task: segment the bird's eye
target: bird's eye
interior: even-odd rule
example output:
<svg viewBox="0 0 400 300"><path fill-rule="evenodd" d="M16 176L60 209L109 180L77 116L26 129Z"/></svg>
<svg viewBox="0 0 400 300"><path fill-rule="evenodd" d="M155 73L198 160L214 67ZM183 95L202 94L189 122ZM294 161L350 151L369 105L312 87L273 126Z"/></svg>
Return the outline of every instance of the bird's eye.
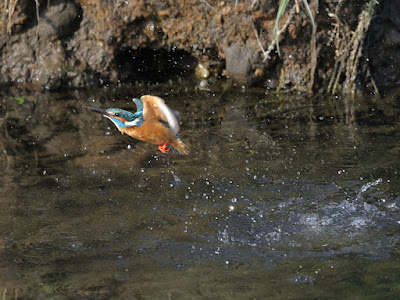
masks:
<svg viewBox="0 0 400 300"><path fill-rule="evenodd" d="M114 116L119 117L121 115L119 113L115 113Z"/></svg>

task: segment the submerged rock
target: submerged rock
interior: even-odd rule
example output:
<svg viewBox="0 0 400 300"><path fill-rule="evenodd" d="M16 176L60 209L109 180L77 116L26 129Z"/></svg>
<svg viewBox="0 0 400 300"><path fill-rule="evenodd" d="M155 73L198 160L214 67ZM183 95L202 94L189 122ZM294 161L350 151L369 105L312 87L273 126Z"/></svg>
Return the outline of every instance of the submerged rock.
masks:
<svg viewBox="0 0 400 300"><path fill-rule="evenodd" d="M262 66L262 60L260 54L255 52L248 48L242 47L235 43L225 48L226 64L226 70L229 76L233 78L237 82L244 84L250 84L257 78L256 73L257 66Z"/></svg>

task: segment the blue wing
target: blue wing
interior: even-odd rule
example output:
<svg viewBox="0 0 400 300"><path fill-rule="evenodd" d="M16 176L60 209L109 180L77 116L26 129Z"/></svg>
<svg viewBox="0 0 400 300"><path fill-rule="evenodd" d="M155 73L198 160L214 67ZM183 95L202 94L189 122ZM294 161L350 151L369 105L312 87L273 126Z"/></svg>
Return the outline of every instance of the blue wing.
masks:
<svg viewBox="0 0 400 300"><path fill-rule="evenodd" d="M142 112L143 114L143 104L142 100L137 98L133 98L133 100L135 103L137 107L137 113Z"/></svg>

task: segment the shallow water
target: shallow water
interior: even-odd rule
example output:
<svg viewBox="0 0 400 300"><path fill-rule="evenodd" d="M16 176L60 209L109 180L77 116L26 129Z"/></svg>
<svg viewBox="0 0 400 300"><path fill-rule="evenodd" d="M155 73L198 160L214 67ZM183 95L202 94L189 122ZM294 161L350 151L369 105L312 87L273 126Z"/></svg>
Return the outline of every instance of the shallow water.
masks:
<svg viewBox="0 0 400 300"><path fill-rule="evenodd" d="M174 91L157 88L132 87L57 94L39 94L13 91L1 94L0 123L2 133L0 163L2 169L0 201L0 293L4 299L330 299L396 299L400 294L399 246L400 242L399 108L386 100L325 98L310 99L297 95L266 95L261 90L235 91L224 93ZM181 138L191 149L190 156L164 155L157 151L157 146L136 141L119 133L110 121L86 110L82 106L134 108L131 98L149 92L163 96L169 105L181 112Z"/></svg>

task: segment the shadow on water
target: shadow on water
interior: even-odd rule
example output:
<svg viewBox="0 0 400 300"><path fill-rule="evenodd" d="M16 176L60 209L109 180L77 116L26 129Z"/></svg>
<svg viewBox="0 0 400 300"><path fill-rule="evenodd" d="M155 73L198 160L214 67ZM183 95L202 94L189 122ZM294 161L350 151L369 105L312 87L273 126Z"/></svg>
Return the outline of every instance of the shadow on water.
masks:
<svg viewBox="0 0 400 300"><path fill-rule="evenodd" d="M0 156L1 176L0 246L0 292L4 299L253 299L369 298L392 298L400 294L399 236L400 208L399 159L399 109L389 103L379 106L371 100L319 99L315 101L298 96L265 95L261 91L233 92L220 96L205 92L179 95L155 92L181 113L182 129L181 138L192 148L189 156L162 155L155 145L146 144L120 134L109 121L83 109L84 105L133 109L131 98L148 92L136 87L60 94L26 94L21 102L13 93L1 95L0 118L2 152Z"/></svg>

